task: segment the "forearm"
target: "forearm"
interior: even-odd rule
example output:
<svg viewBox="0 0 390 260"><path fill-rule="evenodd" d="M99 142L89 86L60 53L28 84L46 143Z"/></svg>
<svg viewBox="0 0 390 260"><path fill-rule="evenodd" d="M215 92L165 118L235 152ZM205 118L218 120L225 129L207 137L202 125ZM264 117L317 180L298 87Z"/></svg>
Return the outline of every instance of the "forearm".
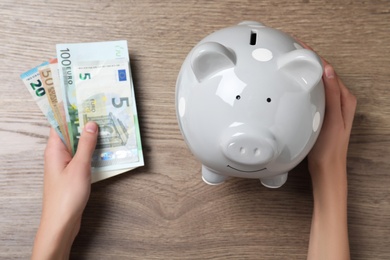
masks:
<svg viewBox="0 0 390 260"><path fill-rule="evenodd" d="M333 169L337 172L323 171L317 172L313 177L313 189L314 205L308 256L308 260L316 260L321 259L328 260L343 260L350 259L349 252L349 246L347 222L347 181L345 168L341 167L337 169ZM330 179L329 175L333 175Z"/></svg>
<svg viewBox="0 0 390 260"><path fill-rule="evenodd" d="M30 259L35 260L35 259L39 260L58 260L69 259L70 250L76 235L74 228L67 225L51 225L43 222L40 226L36 235L33 251L32 258Z"/></svg>

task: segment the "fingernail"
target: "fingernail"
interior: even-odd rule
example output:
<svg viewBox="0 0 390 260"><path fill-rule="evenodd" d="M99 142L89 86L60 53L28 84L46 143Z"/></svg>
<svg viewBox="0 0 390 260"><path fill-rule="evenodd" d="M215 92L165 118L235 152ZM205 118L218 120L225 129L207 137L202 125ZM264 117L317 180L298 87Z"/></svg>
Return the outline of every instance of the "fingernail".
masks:
<svg viewBox="0 0 390 260"><path fill-rule="evenodd" d="M334 78L334 68L333 70L332 66L328 65L326 66L325 67L325 73L326 77L331 79Z"/></svg>
<svg viewBox="0 0 390 260"><path fill-rule="evenodd" d="M98 129L98 127L96 123L91 121L92 122L88 122L85 126L85 130L90 133L96 133Z"/></svg>

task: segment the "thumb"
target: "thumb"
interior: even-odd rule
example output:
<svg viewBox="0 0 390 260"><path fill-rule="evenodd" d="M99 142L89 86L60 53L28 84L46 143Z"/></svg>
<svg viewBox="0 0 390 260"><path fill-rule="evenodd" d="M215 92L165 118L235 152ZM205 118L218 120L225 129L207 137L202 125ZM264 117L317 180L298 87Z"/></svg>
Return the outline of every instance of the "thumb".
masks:
<svg viewBox="0 0 390 260"><path fill-rule="evenodd" d="M92 154L93 154L97 142L98 132L98 125L94 122L88 122L84 127L79 140L77 150L74 159L77 163L78 164L82 164L82 165L90 167Z"/></svg>

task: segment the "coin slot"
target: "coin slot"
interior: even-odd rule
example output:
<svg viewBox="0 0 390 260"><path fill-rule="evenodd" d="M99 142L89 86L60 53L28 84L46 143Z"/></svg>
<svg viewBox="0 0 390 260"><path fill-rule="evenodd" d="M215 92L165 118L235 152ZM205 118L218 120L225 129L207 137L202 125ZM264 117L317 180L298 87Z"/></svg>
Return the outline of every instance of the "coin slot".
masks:
<svg viewBox="0 0 390 260"><path fill-rule="evenodd" d="M250 45L256 45L257 39L257 32L252 30L251 32L250 39Z"/></svg>

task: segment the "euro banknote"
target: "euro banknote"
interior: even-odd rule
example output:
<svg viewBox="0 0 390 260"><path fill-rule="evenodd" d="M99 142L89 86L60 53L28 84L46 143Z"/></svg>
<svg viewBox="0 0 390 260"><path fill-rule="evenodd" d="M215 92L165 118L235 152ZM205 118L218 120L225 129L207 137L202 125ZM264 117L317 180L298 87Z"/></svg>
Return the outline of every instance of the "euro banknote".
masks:
<svg viewBox="0 0 390 260"><path fill-rule="evenodd" d="M47 119L49 123L55 130L60 137L63 142L66 143L66 141L60 129L60 127L56 119L47 97L47 94L43 86L43 82L40 76L39 68L45 66L49 64L49 62L45 62L41 64L20 75L21 78L29 92L40 109Z"/></svg>
<svg viewBox="0 0 390 260"><path fill-rule="evenodd" d="M79 137L84 126L89 121L95 121L99 126L99 136L95 151L92 158L92 170L96 177L98 174L102 178L138 167L144 164L133 85L129 63L129 56L126 41L73 44L57 44L57 54L60 80L70 142L73 153L76 151Z"/></svg>
<svg viewBox="0 0 390 260"><path fill-rule="evenodd" d="M92 157L92 182L99 181L144 165L140 133L133 84L130 67L130 60L126 41L62 44L57 45L57 59L52 59L22 74L21 78L41 110L72 154L76 152L80 135L87 121L95 121L99 126L99 133L96 147Z"/></svg>
<svg viewBox="0 0 390 260"><path fill-rule="evenodd" d="M57 63L57 59L52 59L48 65L42 66L38 68L39 74L42 81L42 86L44 87L48 101L53 112L55 120L57 121L60 130L65 140L65 144L68 150L71 150L66 123L66 121L62 117L60 112L61 108L59 107L63 104L59 104L57 96L61 96L61 94L56 91L54 86L53 75L54 74L51 69L50 65Z"/></svg>
<svg viewBox="0 0 390 260"><path fill-rule="evenodd" d="M69 151L73 150L71 148L68 130L67 125L66 117L63 99L62 97L62 93L59 75L58 66L58 60L54 58L53 62L50 62L49 67L50 65L51 74L56 95L57 101L57 105L60 115L60 119L64 125L65 131L66 146L67 146Z"/></svg>

